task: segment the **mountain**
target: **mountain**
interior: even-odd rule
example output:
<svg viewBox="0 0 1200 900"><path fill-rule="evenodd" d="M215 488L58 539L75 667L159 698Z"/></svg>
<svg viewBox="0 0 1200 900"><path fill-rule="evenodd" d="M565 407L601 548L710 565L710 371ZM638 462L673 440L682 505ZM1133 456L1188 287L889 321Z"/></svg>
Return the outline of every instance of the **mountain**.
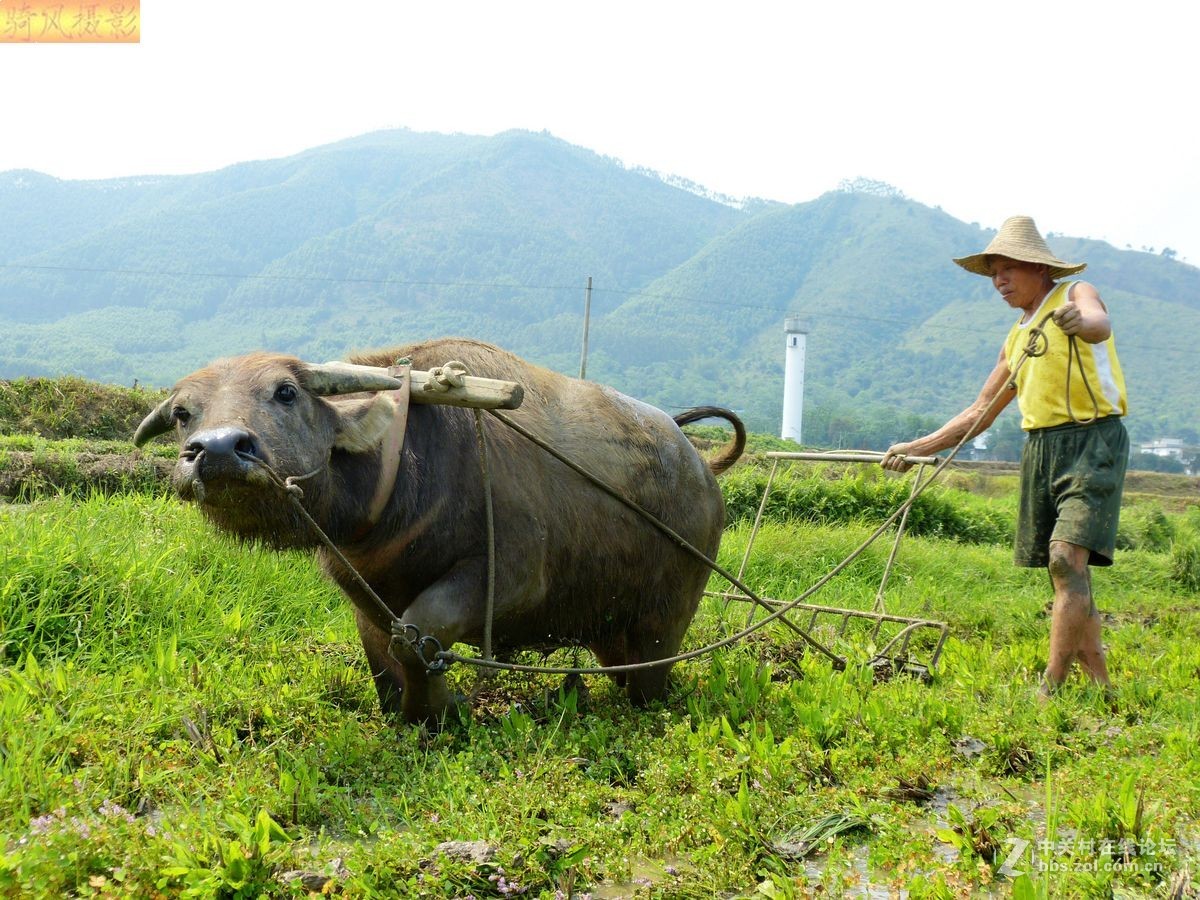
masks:
<svg viewBox="0 0 1200 900"><path fill-rule="evenodd" d="M731 385L748 422L778 424L784 317L796 315L808 320L805 433L831 443L853 443L867 417L881 423L865 440L878 446L936 425L973 402L1015 317L986 280L963 271L949 260L984 247L994 234L898 195L840 190L811 202L772 210L739 225L617 309L592 331L596 345L621 347L589 373L664 406L680 405L719 369L723 385ZM1130 429L1137 438L1170 432L1199 443L1200 397L1192 387L1196 337L1200 335L1200 269L1148 253L1116 250L1108 244L1051 235L1047 241L1063 259L1089 261L1085 277L1097 285L1110 310L1132 404ZM857 421L852 430L838 419Z"/></svg>
<svg viewBox="0 0 1200 900"><path fill-rule="evenodd" d="M610 287L637 288L679 264L750 214L677 188L544 134L513 132L490 138L394 132L377 133L282 159L243 164L197 176L64 182L26 172L0 174L0 375L74 373L112 381L169 382L210 358L262 346L321 357L344 355L350 349L416 339L447 331L472 334L534 353L538 348L523 332L569 310L574 317L570 330L577 342L586 275Z"/></svg>
<svg viewBox="0 0 1200 900"><path fill-rule="evenodd" d="M593 276L588 375L669 409L713 402L739 409L753 429L775 432L779 425L785 316L808 320L805 434L813 443L880 446L930 427L973 400L1013 316L986 282L955 267L948 258L984 247L992 234L871 183L791 206L763 201L735 204L688 183L634 170L544 133L510 132L491 137L387 131L324 146L288 158L248 163L198 175L72 182L26 171L0 173L0 377L71 373L106 382L166 384L214 357L264 347L325 361L356 350L454 332L494 341L568 374L578 371L585 279ZM1066 259L1085 259L1112 313L1131 396L1131 430L1137 438L1169 433L1193 440L1200 407L1188 375L1200 326L1200 270L1171 259L1062 236L1048 236L1053 249Z"/></svg>

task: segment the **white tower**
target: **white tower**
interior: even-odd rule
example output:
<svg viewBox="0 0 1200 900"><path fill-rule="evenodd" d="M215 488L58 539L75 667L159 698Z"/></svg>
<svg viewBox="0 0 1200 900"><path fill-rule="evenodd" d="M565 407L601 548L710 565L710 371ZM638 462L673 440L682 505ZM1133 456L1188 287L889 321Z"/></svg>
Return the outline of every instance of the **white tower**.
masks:
<svg viewBox="0 0 1200 900"><path fill-rule="evenodd" d="M781 437L801 443L803 406L803 396L805 373L806 338L809 328L808 321L797 317L790 317L785 320L786 346Z"/></svg>

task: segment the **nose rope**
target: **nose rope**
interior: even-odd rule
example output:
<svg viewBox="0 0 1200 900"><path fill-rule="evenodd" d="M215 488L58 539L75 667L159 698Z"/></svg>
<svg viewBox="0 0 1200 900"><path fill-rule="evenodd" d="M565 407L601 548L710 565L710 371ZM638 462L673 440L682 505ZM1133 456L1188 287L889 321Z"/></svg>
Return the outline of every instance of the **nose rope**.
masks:
<svg viewBox="0 0 1200 900"><path fill-rule="evenodd" d="M296 483L311 478L320 473L328 463L305 475L282 477L265 461L255 460L271 481L286 494L302 517L306 520L324 546L333 553L349 574L378 607L388 622L395 622L397 618L344 555L303 505L304 490Z"/></svg>
<svg viewBox="0 0 1200 900"><path fill-rule="evenodd" d="M305 474L283 477L267 462L257 457L247 457L247 460L252 462L266 473L269 479L291 497L302 500L304 496L303 490L297 482L305 481L317 476L327 467L329 460L328 455L325 461L317 468Z"/></svg>
<svg viewBox="0 0 1200 900"><path fill-rule="evenodd" d="M321 473L327 467L330 457L327 456L326 460L321 466L306 474L297 476L290 476L283 480L281 486L289 495L297 497L297 499L303 499L303 490L299 487L298 482L310 479ZM266 468L277 481L279 476L268 466L264 463L260 464Z"/></svg>

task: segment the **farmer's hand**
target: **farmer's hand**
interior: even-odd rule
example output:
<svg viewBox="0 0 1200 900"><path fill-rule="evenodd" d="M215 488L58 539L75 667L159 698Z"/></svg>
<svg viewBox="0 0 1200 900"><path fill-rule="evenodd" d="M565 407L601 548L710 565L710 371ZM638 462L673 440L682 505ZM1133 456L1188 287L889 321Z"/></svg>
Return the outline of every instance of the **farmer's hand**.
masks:
<svg viewBox="0 0 1200 900"><path fill-rule="evenodd" d="M1069 300L1053 312L1052 316L1056 325L1068 336L1077 334L1082 330L1084 323L1083 316L1075 303Z"/></svg>
<svg viewBox="0 0 1200 900"><path fill-rule="evenodd" d="M897 472L905 472L912 468L912 464L905 461L904 457L911 453L912 442L904 442L892 445L886 452L880 462L881 466L886 469Z"/></svg>

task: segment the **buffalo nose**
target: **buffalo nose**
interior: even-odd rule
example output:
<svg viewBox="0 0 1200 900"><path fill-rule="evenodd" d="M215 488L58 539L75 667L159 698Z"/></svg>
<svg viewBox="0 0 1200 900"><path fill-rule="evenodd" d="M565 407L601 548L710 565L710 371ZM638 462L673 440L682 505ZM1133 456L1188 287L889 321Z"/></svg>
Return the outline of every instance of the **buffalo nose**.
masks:
<svg viewBox="0 0 1200 900"><path fill-rule="evenodd" d="M231 427L221 427L200 432L190 438L184 446L182 455L192 460L203 454L210 460L230 460L240 457L260 458L259 448L254 436L244 429Z"/></svg>

